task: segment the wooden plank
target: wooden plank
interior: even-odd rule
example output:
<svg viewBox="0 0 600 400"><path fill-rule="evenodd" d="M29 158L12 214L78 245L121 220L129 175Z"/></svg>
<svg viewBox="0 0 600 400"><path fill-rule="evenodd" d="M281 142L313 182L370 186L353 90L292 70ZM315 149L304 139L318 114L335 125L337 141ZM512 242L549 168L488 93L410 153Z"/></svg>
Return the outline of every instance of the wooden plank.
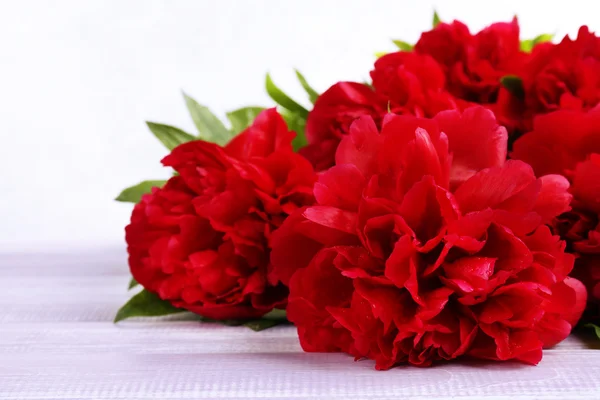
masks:
<svg viewBox="0 0 600 400"><path fill-rule="evenodd" d="M294 326L278 327L258 333L243 327L231 327L199 322L190 313L163 318L147 318L127 320L115 325L111 321L116 311L132 294L126 291L128 277L123 251L111 253L97 252L79 254L10 256L0 254L0 280L4 288L0 293L0 399L146 399L263 398L286 399L450 398L507 399L585 399L600 398L600 343L590 336L572 336L555 348L545 352L544 360L536 367L513 363L497 363L464 361L422 369L406 366L383 372L375 371L372 361L353 362L352 358L343 354L304 354L298 343Z"/></svg>
<svg viewBox="0 0 600 400"><path fill-rule="evenodd" d="M86 251L80 250L73 252L41 253L6 253L0 254L0 277L11 276L31 277L36 276L86 276L129 275L126 250L122 248L95 249Z"/></svg>
<svg viewBox="0 0 600 400"><path fill-rule="evenodd" d="M121 354L167 354L254 353L279 353L302 352L297 339L295 327L281 326L259 332L255 332L245 327L229 327L215 322L160 320L148 318L144 320L134 319L115 324L103 322L68 323L25 323L0 325L0 354L37 354L50 356L68 354L115 352Z"/></svg>
<svg viewBox="0 0 600 400"><path fill-rule="evenodd" d="M134 292L128 293L127 288L129 277L125 275L93 276L70 276L65 274L61 276L8 276L0 277L3 287L0 293L0 323L33 322L92 321L112 321L119 307L125 303Z"/></svg>
<svg viewBox="0 0 600 400"><path fill-rule="evenodd" d="M94 342L94 334L86 346L74 346L71 351L55 351L39 346L14 352L3 352L0 374L0 399L39 399L48 398L95 399L100 398L123 399L167 398L180 399L203 398L352 398L442 398L446 396L483 398L590 399L598 395L598 377L600 373L600 354L586 350L568 351L549 351L540 365L535 367L514 363L462 362L425 369L402 367L385 372L375 371L371 361L353 362L351 357L341 354L311 354L280 350L293 349L285 337L274 336L266 346L260 336L250 332L245 333L250 351L239 350L239 342L222 340L217 329L214 336L204 333L203 343L189 347L173 342L181 336L173 328L171 341L164 341L159 351L141 350L143 346L123 348L116 339L123 339L119 333L111 335L115 341ZM70 340L85 333L79 330ZM214 347L211 351L203 350L203 346Z"/></svg>

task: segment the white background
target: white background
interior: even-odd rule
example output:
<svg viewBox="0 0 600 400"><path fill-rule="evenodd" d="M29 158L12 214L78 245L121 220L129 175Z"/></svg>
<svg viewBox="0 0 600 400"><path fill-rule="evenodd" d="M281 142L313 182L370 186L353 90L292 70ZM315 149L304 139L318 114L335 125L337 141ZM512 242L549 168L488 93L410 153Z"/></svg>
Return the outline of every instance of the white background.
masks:
<svg viewBox="0 0 600 400"><path fill-rule="evenodd" d="M99 0L44 1L2 0L0 6L0 251L66 250L76 248L123 246L123 228L128 221L131 205L111 201L121 189L142 180L167 178L168 172L159 163L166 150L147 130L144 120L168 123L194 131L180 94L182 89L219 114L244 105L271 105L263 89L265 71L271 71L275 82L299 99L303 97L292 70L298 67L320 92L338 80L366 80L376 51L393 50L390 37L415 42L421 31L430 29L432 10L437 9L442 20L461 19L475 31L494 21L506 21L518 14L524 39L545 32L556 32L557 37L576 33L578 26L587 23L594 30L600 30L598 1L444 1L254 0L153 1Z"/></svg>

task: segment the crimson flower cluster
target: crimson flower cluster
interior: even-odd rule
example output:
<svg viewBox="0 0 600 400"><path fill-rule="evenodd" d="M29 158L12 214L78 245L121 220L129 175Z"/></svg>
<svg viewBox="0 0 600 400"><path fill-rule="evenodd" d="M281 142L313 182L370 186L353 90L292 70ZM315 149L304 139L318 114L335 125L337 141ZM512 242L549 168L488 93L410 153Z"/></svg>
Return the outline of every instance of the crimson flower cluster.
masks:
<svg viewBox="0 0 600 400"><path fill-rule="evenodd" d="M462 22L455 21L451 24L441 23L431 31L423 33L412 51L402 51L385 55L377 60L371 73L373 83L372 88L364 84L349 82L341 82L334 85L319 97L307 120L307 136L309 144L304 153L313 163L317 170L323 170L333 165L336 146L343 136L347 134L351 121L362 115L370 115L379 127L382 119L388 111L398 114L408 114L420 117L432 117L441 110L463 109L473 103L485 104L494 108L501 89L500 79L505 75L517 72L527 56L519 47L519 27L516 19L509 23L496 23L473 36ZM508 110L513 105L504 105Z"/></svg>
<svg viewBox="0 0 600 400"><path fill-rule="evenodd" d="M163 165L172 167L178 174L170 179L162 189L155 188L151 194L146 194L133 210L130 224L126 229L130 268L134 278L145 288L177 306L213 319L235 319L259 317L277 307L285 307L288 289L273 277L269 257L271 248L269 242L271 235L296 208L314 203L312 189L316 176L308 161L292 151L291 141L296 134L289 131L284 121L274 108L262 112L256 119L253 125L224 147L202 141L192 141L178 146L163 161Z"/></svg>
<svg viewBox="0 0 600 400"><path fill-rule="evenodd" d="M530 53L521 50L519 37L520 31L517 18L507 23L495 23L475 34L471 33L466 25L458 21L438 24L433 30L423 33L412 51L402 51L385 55L377 60L371 73L372 86L353 82L338 82L319 97L307 120L307 137L310 144L302 151L319 172L334 165L335 150L342 137L347 134L352 121L363 114L371 116L379 128L383 118L388 111L398 114L432 117L439 111L464 108L476 104L483 105L493 111L500 123L508 129L509 134L515 138L531 130L533 117L560 109L590 110L600 101L600 40L583 25L575 41L566 36L558 45L549 42L537 44ZM517 78L516 82L507 89L501 82L504 77Z"/></svg>
<svg viewBox="0 0 600 400"><path fill-rule="evenodd" d="M574 273L588 288L590 304L587 318L596 322L600 319L600 135L600 109L596 108L587 112L579 110L562 110L535 117L533 130L523 136L515 142L512 157L528 162L538 174L561 174L568 178L572 185L570 190L573 196L572 209L552 220L555 231L568 241L569 250L578 256Z"/></svg>
<svg viewBox="0 0 600 400"><path fill-rule="evenodd" d="M527 58L527 54L520 50L519 26L516 18L509 23L495 23L474 35L470 33L468 27L459 21L455 21L451 23L441 23L431 31L424 33L414 47L417 53L431 55L442 67L448 80L448 91L458 98L480 104L495 104L501 87L500 80L503 76L516 73L521 69Z"/></svg>
<svg viewBox="0 0 600 400"><path fill-rule="evenodd" d="M517 18L493 24L474 34L462 22L440 23L423 34L409 51L394 52L378 58L369 74L373 83L337 82L317 97L304 125L308 144L295 153L290 145L295 135L275 108L261 112L252 125L223 147L199 140L179 145L162 162L177 172L162 188L155 188L135 206L126 234L132 276L147 290L173 305L213 319L250 319L262 316L275 308L286 309L288 319L296 325L301 345L306 351L339 352L373 360L379 370L405 363L421 366L462 357L539 363L543 350L566 338L583 314L587 322L600 319L600 39L583 26L575 39L522 45ZM288 119L292 108L303 108L286 97L280 102Z"/></svg>
<svg viewBox="0 0 600 400"><path fill-rule="evenodd" d="M583 25L574 41L567 36L558 44L544 43L537 45L528 57L526 62L520 66L516 75L522 80L523 96L502 96L497 106L500 113L504 116L506 124L516 128L522 133L532 129L533 119L538 115L563 109L587 111L595 107L600 101L600 39Z"/></svg>
<svg viewBox="0 0 600 400"><path fill-rule="evenodd" d="M575 257L565 252L566 244L546 225L570 207L569 183L562 175L535 176L530 166L521 161L506 161L507 131L498 125L492 112L480 106L463 111L443 111L431 119L389 114L382 123L381 133L371 117L362 117L354 122L336 150L336 165L321 175L314 189L316 205L301 208L291 215L274 235L272 256L276 277L289 286L288 317L297 327L301 343L305 351L339 351L376 360L377 369L386 369L403 362L425 367L438 360L449 360L463 355L494 360L514 359L533 364L540 362L543 347L554 345L565 338L585 307L586 292L579 281L568 277Z"/></svg>

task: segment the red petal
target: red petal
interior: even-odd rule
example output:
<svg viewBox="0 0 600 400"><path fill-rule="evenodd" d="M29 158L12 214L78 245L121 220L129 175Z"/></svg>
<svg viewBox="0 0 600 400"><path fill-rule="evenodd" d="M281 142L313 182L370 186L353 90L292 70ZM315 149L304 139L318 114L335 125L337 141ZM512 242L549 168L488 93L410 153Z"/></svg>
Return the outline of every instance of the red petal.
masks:
<svg viewBox="0 0 600 400"><path fill-rule="evenodd" d="M380 261L371 256L367 250L361 246L336 246L331 248L331 250L337 253L334 262L335 267L341 271L342 275L350 278L367 277L374 275L379 275L384 271Z"/></svg>
<svg viewBox="0 0 600 400"><path fill-rule="evenodd" d="M505 201L522 191L535 182L535 177L530 166L520 161L509 161L502 167L496 167L483 170L479 172L461 185L454 193L463 213L485 210L487 208L495 208Z"/></svg>
<svg viewBox="0 0 600 400"><path fill-rule="evenodd" d="M301 230L302 224L308 222L303 215L303 209L299 209L287 218L281 227L275 231L271 237L271 241L270 246L272 250L270 256L271 263L273 264L273 274L287 286L290 279L296 270L306 267L317 251L323 247L323 244L311 237L304 235Z"/></svg>
<svg viewBox="0 0 600 400"><path fill-rule="evenodd" d="M543 348L550 348L556 345L566 338L571 333L572 327L568 322L556 315L546 314L536 326L539 338L543 343Z"/></svg>
<svg viewBox="0 0 600 400"><path fill-rule="evenodd" d="M449 169L447 139L445 135L441 134L437 125L434 121L407 116L391 115L385 117L382 133L383 143L380 158L380 170L392 176L399 176L399 183L400 195L408 190L415 183L419 181L426 175L431 175L435 180L436 184L445 188L448 184Z"/></svg>
<svg viewBox="0 0 600 400"><path fill-rule="evenodd" d="M440 205L438 202L436 186L431 176L426 176L420 181L414 184L406 194L400 206L399 213L415 233L421 243L425 243L436 236L445 225L441 214Z"/></svg>
<svg viewBox="0 0 600 400"><path fill-rule="evenodd" d="M406 302L406 297L401 290L393 286L383 286L375 283L368 279L358 279L354 280L355 291L371 304L373 315L384 323L384 331L388 331L391 324L395 319L398 320L405 311L404 303Z"/></svg>
<svg viewBox="0 0 600 400"><path fill-rule="evenodd" d="M343 138L338 147L335 158L337 165L348 164L354 164L364 177L369 178L376 170L381 139L375 123L371 117L363 116L354 121L350 128L349 134Z"/></svg>
<svg viewBox="0 0 600 400"><path fill-rule="evenodd" d="M173 167L180 175L188 187L198 194L202 194L206 188L203 179L213 180L216 181L223 176L227 168L231 165L222 148L215 144L198 140L185 143L178 146L168 155L162 159L163 165Z"/></svg>
<svg viewBox="0 0 600 400"><path fill-rule="evenodd" d="M491 325L481 324L480 326L485 333L494 339L496 346L496 356L501 360L517 359L526 363L535 365L542 359L542 349L543 343L540 341L536 332L529 330L513 330L504 328L497 324Z"/></svg>
<svg viewBox="0 0 600 400"><path fill-rule="evenodd" d="M225 147L227 154L241 160L248 160L255 157L266 157L277 150L292 150L291 142L296 135L288 129L286 123L274 107L261 112L256 118L251 126L231 140Z"/></svg>
<svg viewBox="0 0 600 400"><path fill-rule="evenodd" d="M507 150L507 133L504 127L499 126L493 113L484 107L478 107L466 108L462 114L457 111L442 111L433 118L439 123L441 130L447 135L449 143L449 149L452 154L452 163L450 181L452 190L482 169L490 167L501 166L505 163Z"/></svg>
<svg viewBox="0 0 600 400"><path fill-rule="evenodd" d="M600 154L592 154L589 160L578 164L575 171L575 175L573 181L572 191L577 201L585 205L585 207L595 212L600 213Z"/></svg>
<svg viewBox="0 0 600 400"><path fill-rule="evenodd" d="M305 209L303 215L308 220L328 228L351 234L356 234L357 214L353 212L342 210L334 207L324 206L313 206Z"/></svg>
<svg viewBox="0 0 600 400"><path fill-rule="evenodd" d="M587 299L587 292L583 283L576 279L568 276L563 282L559 283L552 287L552 294L551 303L548 307L548 312L557 313L568 322L571 326L575 326L581 317L586 305Z"/></svg>
<svg viewBox="0 0 600 400"><path fill-rule="evenodd" d="M521 240L514 235L511 231L504 227L493 223L488 230L488 239L484 247L479 254L481 256L496 258L495 271L507 271L512 274L520 271L530 266L533 261L533 256L527 245Z"/></svg>
<svg viewBox="0 0 600 400"><path fill-rule="evenodd" d="M344 210L353 211L357 211L364 187L366 186L366 180L362 174L354 164L342 164L331 168L320 175L318 181L314 186L314 194L317 201L320 205L336 207Z"/></svg>
<svg viewBox="0 0 600 400"><path fill-rule="evenodd" d="M542 186L534 206L534 211L538 213L542 218L542 223L546 224L551 222L553 218L569 210L572 197L572 195L568 193L569 183L567 179L560 175L547 175L540 178Z"/></svg>
<svg viewBox="0 0 600 400"><path fill-rule="evenodd" d="M454 221L451 221L448 226L448 233L445 240L452 245L460 248L472 254L480 250L484 246L487 236L486 232L493 220L493 211L488 209L483 211L470 213Z"/></svg>
<svg viewBox="0 0 600 400"><path fill-rule="evenodd" d="M406 281L410 278L411 273L416 273L411 270L411 260L416 253L409 237L406 234L397 241L391 254L386 261L385 266L385 276L393 282L397 287L402 288L405 286Z"/></svg>

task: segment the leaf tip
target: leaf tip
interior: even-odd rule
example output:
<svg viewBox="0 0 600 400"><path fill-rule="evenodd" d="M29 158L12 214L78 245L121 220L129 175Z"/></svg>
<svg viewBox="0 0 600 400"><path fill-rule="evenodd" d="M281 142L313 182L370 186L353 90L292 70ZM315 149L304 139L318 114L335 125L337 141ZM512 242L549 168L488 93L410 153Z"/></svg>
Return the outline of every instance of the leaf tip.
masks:
<svg viewBox="0 0 600 400"><path fill-rule="evenodd" d="M392 41L401 51L405 51L409 52L413 50L414 49L414 45L412 45L404 41L400 40L392 40Z"/></svg>
<svg viewBox="0 0 600 400"><path fill-rule="evenodd" d="M181 92L185 103L189 111L190 107L194 107L194 103L196 103L195 99L182 90Z"/></svg>
<svg viewBox="0 0 600 400"><path fill-rule="evenodd" d="M123 311L120 309L115 316L113 323L116 324L121 321L127 318L121 311Z"/></svg>
<svg viewBox="0 0 600 400"><path fill-rule="evenodd" d="M437 10L434 9L432 25L433 25L433 28L436 28L441 22L441 20L438 13L437 14Z"/></svg>
<svg viewBox="0 0 600 400"><path fill-rule="evenodd" d="M128 286L128 290L130 290L140 284L136 281L136 279L132 277L130 281Z"/></svg>
<svg viewBox="0 0 600 400"><path fill-rule="evenodd" d="M271 76L269 72L267 72L265 76L265 84L267 88L268 91L269 89L269 87L273 85L273 82Z"/></svg>

